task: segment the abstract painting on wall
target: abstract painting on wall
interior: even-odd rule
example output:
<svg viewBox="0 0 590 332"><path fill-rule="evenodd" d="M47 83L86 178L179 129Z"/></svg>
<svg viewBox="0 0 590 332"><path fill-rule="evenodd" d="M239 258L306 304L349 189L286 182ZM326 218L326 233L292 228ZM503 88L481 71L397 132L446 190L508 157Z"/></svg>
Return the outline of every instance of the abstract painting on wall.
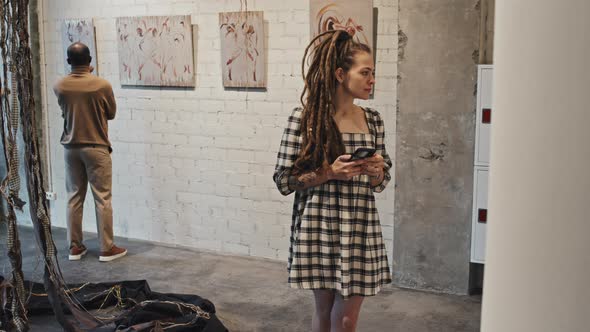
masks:
<svg viewBox="0 0 590 332"><path fill-rule="evenodd" d="M192 28L190 16L157 16L135 17L121 17L116 20L118 52L119 56L119 69L121 85L185 87L195 87Z"/></svg>
<svg viewBox="0 0 590 332"><path fill-rule="evenodd" d="M71 70L71 66L66 62L66 56L67 48L73 43L80 42L86 45L90 50L90 54L92 57L91 65L94 69L93 73L98 75L95 31L92 19L90 17L85 19L65 19L62 26L62 53L64 60L64 65L65 73L69 74Z"/></svg>
<svg viewBox="0 0 590 332"><path fill-rule="evenodd" d="M353 36L354 40L365 44L373 48L373 11L372 0L310 0L310 12L311 34L312 39L319 34L326 31L339 29L345 30Z"/></svg>
<svg viewBox="0 0 590 332"><path fill-rule="evenodd" d="M264 36L263 11L243 11L241 12L231 12L219 13L219 23L221 42L221 59L223 82L223 87L245 87L262 88L266 87L266 76L264 46Z"/></svg>

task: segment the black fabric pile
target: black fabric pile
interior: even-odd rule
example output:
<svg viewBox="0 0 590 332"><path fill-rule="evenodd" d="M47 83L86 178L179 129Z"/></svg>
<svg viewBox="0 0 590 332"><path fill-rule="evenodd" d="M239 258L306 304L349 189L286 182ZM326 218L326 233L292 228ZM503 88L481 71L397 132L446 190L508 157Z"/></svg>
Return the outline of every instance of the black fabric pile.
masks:
<svg viewBox="0 0 590 332"><path fill-rule="evenodd" d="M184 331L221 332L228 331L216 316L214 304L208 300L196 295L165 293L152 292L146 280L137 280L106 283L71 284L67 286L68 292L80 305L97 317L106 317L99 326L89 328L76 324L80 331L96 332L167 331L179 332ZM26 306L29 316L53 314L53 310L45 292L45 286L40 283L33 283L25 281L25 289L32 293ZM72 314L67 305L61 304L65 313ZM0 283L5 279L0 275Z"/></svg>

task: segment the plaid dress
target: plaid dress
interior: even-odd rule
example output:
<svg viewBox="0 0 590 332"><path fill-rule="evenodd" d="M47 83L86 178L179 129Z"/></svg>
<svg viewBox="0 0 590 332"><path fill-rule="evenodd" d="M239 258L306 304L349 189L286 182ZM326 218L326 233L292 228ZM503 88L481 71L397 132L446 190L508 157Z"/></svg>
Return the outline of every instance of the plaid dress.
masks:
<svg viewBox="0 0 590 332"><path fill-rule="evenodd" d="M376 148L376 152L382 155L386 163L384 181L376 187L371 187L368 175L360 175L349 181L332 180L317 186L296 192L293 209L288 266L289 274L289 283L292 288L311 289L331 289L339 291L344 298L357 295L364 296L371 296L378 293L382 285L391 282L390 272L378 214L375 204L374 192L382 192L391 178L389 173L392 163L385 149L384 142L384 126L379 113L371 109L364 108L370 133L342 133L346 153L350 154L360 147ZM300 152L302 140L300 125L301 109L296 107L289 119L283 135L273 178L279 190L284 196L294 192L287 186L293 164Z"/></svg>

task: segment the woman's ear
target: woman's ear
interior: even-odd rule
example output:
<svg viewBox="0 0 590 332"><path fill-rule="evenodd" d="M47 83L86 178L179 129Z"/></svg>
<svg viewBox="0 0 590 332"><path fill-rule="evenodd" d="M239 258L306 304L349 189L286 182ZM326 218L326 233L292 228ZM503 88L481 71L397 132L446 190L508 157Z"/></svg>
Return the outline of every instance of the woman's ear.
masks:
<svg viewBox="0 0 590 332"><path fill-rule="evenodd" d="M335 72L335 75L338 82L341 83L343 82L345 78L345 74L346 74L344 70L340 67L341 68L337 68Z"/></svg>

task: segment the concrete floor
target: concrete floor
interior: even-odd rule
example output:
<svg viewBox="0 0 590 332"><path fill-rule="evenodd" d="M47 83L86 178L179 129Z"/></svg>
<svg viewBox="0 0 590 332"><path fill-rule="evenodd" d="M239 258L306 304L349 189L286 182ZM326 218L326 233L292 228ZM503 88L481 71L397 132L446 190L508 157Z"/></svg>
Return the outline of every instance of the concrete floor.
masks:
<svg viewBox="0 0 590 332"><path fill-rule="evenodd" d="M65 229L54 229L54 238L58 248L61 268L67 283L97 282L141 279L146 279L153 291L196 294L212 301L216 306L219 318L230 331L251 331L286 332L309 331L313 304L310 291L291 290L286 283L287 275L285 262L248 257L232 256L190 249L168 247L140 241L117 239L116 244L128 248L129 254L124 258L108 263L98 263L98 243L95 235L87 233L85 243L90 251L81 261L71 262L67 260ZM476 297L445 295L414 291L389 286L376 297L367 298L363 306L357 332L368 332L479 331L481 299ZM41 281L43 271L31 228L20 227L23 256L23 267L26 280ZM31 317L32 331L61 331L60 327L52 317ZM10 267L4 251L0 257L0 266L3 275L8 275ZM2 227L0 242L2 248L6 248L5 227Z"/></svg>

